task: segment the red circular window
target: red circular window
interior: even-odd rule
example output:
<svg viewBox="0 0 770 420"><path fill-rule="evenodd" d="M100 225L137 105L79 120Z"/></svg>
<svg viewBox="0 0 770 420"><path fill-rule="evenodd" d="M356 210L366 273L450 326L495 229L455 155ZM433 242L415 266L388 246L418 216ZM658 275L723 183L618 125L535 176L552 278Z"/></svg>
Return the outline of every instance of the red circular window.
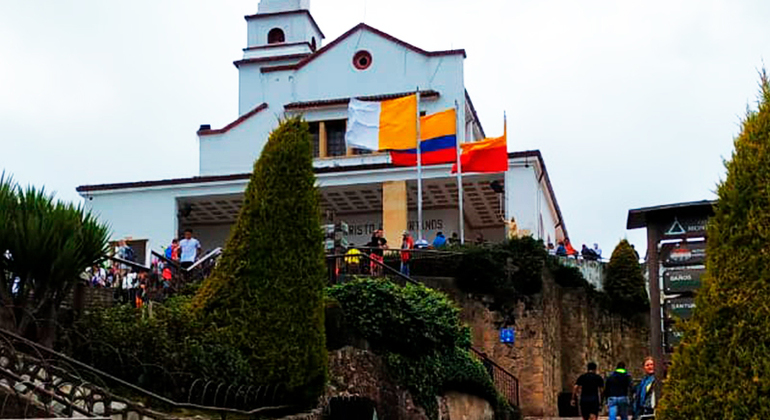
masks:
<svg viewBox="0 0 770 420"><path fill-rule="evenodd" d="M367 69L372 63L372 56L368 51L362 50L356 53L353 58L353 63L356 69L361 70Z"/></svg>

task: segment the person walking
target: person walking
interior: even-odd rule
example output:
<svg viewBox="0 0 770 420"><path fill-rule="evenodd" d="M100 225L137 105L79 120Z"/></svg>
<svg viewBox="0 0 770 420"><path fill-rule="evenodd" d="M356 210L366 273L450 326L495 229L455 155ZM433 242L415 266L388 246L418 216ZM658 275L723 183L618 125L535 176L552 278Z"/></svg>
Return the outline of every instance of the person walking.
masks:
<svg viewBox="0 0 770 420"><path fill-rule="evenodd" d="M645 376L636 387L634 394L633 406L634 420L638 419L653 418L656 404L655 385L656 379L654 375L655 371L655 360L651 357L644 358L643 367Z"/></svg>
<svg viewBox="0 0 770 420"><path fill-rule="evenodd" d="M408 231L404 231L402 235L401 256L401 267L400 272L406 276L410 276L409 263L411 256L410 250L414 248L414 241Z"/></svg>
<svg viewBox="0 0 770 420"><path fill-rule="evenodd" d="M187 269L194 264L194 263L198 258L201 251L201 244L197 239L193 237L193 231L187 228L184 232L184 238L179 242L179 246L181 255L180 260L180 264L182 268Z"/></svg>
<svg viewBox="0 0 770 420"><path fill-rule="evenodd" d="M590 362L587 366L587 372L581 375L577 380L573 388L573 392L572 405L575 406L579 401L580 414L584 420L597 420L602 399L602 393L604 385L604 380L596 373L597 367L596 363Z"/></svg>
<svg viewBox="0 0 770 420"><path fill-rule="evenodd" d="M626 371L624 362L619 362L615 370L607 377L606 382L605 392L607 401L610 420L617 420L618 416L622 420L627 420L629 411L629 395L631 394L632 378Z"/></svg>

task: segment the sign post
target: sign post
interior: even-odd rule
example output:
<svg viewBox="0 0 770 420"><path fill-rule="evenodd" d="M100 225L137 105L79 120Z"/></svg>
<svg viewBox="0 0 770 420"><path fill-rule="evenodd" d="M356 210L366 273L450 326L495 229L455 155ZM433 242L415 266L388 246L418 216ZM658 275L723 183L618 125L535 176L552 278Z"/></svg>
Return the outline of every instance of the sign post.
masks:
<svg viewBox="0 0 770 420"><path fill-rule="evenodd" d="M652 356L655 360L655 375L661 379L663 373L664 357L664 336L666 349L669 353L679 342L682 337L675 324L677 319L688 319L695 309L694 296L701 283L701 279L705 271L706 251L706 229L708 220L713 214L713 207L717 202L704 200L699 202L681 203L630 210L628 214L627 229L633 229L645 227L647 231L647 270L649 283L650 305L650 348ZM660 392L659 385L662 381L656 381L656 392Z"/></svg>

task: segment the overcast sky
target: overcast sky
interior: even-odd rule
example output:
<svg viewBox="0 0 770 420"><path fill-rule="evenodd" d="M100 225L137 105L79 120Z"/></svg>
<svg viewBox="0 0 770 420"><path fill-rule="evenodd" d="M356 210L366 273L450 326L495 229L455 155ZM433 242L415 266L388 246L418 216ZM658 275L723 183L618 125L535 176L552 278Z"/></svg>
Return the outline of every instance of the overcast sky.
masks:
<svg viewBox="0 0 770 420"><path fill-rule="evenodd" d="M466 48L465 81L488 136L501 133L503 111L508 113L510 150L541 149L570 234L575 244L599 242L607 255L623 236L644 247L644 232L624 229L629 208L713 198L715 186L724 173L722 159L729 157L742 115L756 101L759 68L770 56L770 1L764 0L562 0L311 0L311 11L329 42L361 21L427 50ZM256 13L259 0L129 0L4 0L0 2L0 166L24 184L44 185L65 200L78 200L77 185L194 176L198 172L197 127L204 122L218 128L237 118L237 71L232 62L240 58L247 41L244 15Z"/></svg>

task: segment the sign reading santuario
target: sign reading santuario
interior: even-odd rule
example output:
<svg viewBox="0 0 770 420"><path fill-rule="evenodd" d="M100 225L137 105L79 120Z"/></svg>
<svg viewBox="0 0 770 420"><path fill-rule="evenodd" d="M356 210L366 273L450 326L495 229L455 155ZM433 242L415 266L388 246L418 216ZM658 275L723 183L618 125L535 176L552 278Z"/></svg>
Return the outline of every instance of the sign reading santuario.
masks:
<svg viewBox="0 0 770 420"><path fill-rule="evenodd" d="M664 290L666 294L670 294L694 292L700 287L702 277L705 273L705 269L673 269L671 270L666 270L663 274Z"/></svg>
<svg viewBox="0 0 770 420"><path fill-rule="evenodd" d="M661 248L661 262L664 267L671 267L695 265L700 265L705 263L706 249L706 242L685 242L681 243L670 243L664 244Z"/></svg>
<svg viewBox="0 0 770 420"><path fill-rule="evenodd" d="M665 299L665 311L669 318L679 318L685 320L690 318L695 308L695 302L693 297L680 297L676 298Z"/></svg>

